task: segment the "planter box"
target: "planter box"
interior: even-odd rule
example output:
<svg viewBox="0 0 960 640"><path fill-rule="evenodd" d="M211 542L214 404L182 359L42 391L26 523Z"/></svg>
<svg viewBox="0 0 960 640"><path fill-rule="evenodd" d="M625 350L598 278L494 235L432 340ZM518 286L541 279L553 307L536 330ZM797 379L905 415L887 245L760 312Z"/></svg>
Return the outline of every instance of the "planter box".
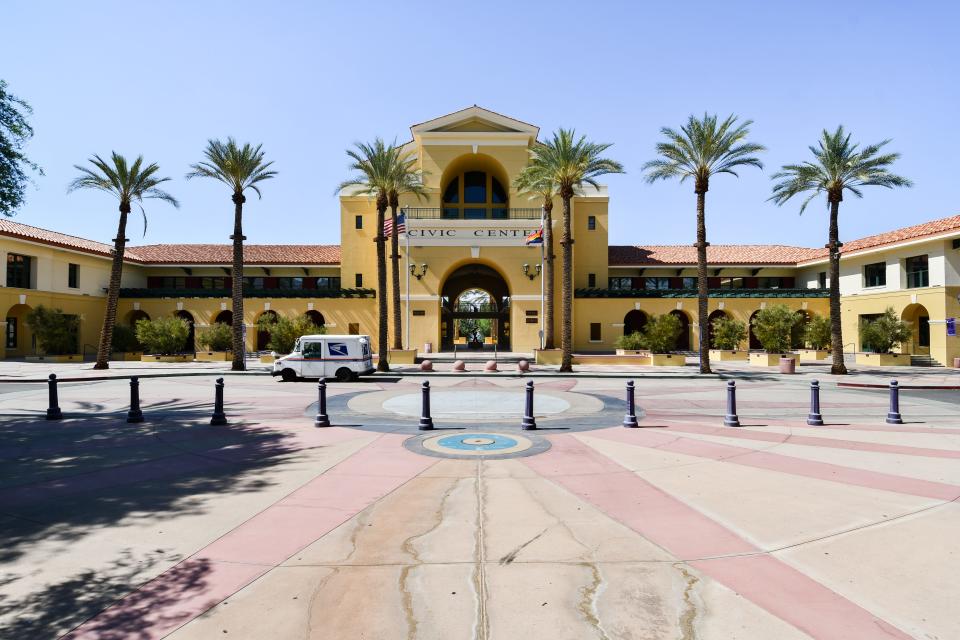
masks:
<svg viewBox="0 0 960 640"><path fill-rule="evenodd" d="M198 351L195 355L195 360L202 362L223 362L232 361L232 351Z"/></svg>
<svg viewBox="0 0 960 640"><path fill-rule="evenodd" d="M268 355L261 355L258 362L265 364L271 364L276 361L276 357L273 353Z"/></svg>
<svg viewBox="0 0 960 640"><path fill-rule="evenodd" d="M24 359L28 362L55 362L59 363L70 362L82 362L83 358L82 354L67 354L65 355L42 355L28 356Z"/></svg>
<svg viewBox="0 0 960 640"><path fill-rule="evenodd" d="M681 354L651 354L649 364L655 366L685 366L686 362L685 356Z"/></svg>
<svg viewBox="0 0 960 640"><path fill-rule="evenodd" d="M112 352L110 356L110 360L115 361L141 361L143 353L141 352Z"/></svg>
<svg viewBox="0 0 960 640"><path fill-rule="evenodd" d="M884 366L908 366L912 363L910 354L889 354L867 353L857 353L855 357L855 363L861 365Z"/></svg>
<svg viewBox="0 0 960 640"><path fill-rule="evenodd" d="M388 358L390 363L395 364L415 364L417 356L417 349L411 349L409 350L389 350Z"/></svg>
<svg viewBox="0 0 960 640"><path fill-rule="evenodd" d="M762 352L758 353L749 353L749 361L751 365L756 366L778 367L781 357L787 358L798 359L798 355L793 353L779 354L770 354Z"/></svg>
<svg viewBox="0 0 960 640"><path fill-rule="evenodd" d="M738 361L744 362L748 360L749 352L745 351L710 349L709 354L710 360L713 361L723 362Z"/></svg>
<svg viewBox="0 0 960 640"><path fill-rule="evenodd" d="M158 355L154 354L145 354L140 357L141 362L179 363L191 362L193 359L193 354Z"/></svg>
<svg viewBox="0 0 960 640"><path fill-rule="evenodd" d="M800 361L819 361L827 358L829 354L829 351L825 350L803 349L798 350Z"/></svg>
<svg viewBox="0 0 960 640"><path fill-rule="evenodd" d="M606 354L578 354L574 356L573 363L579 365L624 365L647 366L651 364L650 359L650 354L639 354L616 355Z"/></svg>
<svg viewBox="0 0 960 640"><path fill-rule="evenodd" d="M536 364L547 365L560 365L562 354L560 349L534 349L535 362Z"/></svg>
<svg viewBox="0 0 960 640"><path fill-rule="evenodd" d="M629 355L632 356L642 356L649 357L652 353L648 350L636 350L620 349L616 349L616 355L621 356Z"/></svg>

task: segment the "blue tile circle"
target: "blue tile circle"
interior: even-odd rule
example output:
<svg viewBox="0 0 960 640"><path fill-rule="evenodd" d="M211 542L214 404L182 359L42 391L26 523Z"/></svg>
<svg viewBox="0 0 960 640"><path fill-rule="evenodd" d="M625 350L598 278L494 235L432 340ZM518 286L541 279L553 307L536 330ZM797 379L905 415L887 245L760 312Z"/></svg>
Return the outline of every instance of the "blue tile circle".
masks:
<svg viewBox="0 0 960 640"><path fill-rule="evenodd" d="M518 441L510 437L498 434L476 433L465 434L445 437L437 441L438 445L445 448L460 450L479 451L493 451L515 447L518 445ZM476 443L469 443L470 440L485 440L490 442Z"/></svg>

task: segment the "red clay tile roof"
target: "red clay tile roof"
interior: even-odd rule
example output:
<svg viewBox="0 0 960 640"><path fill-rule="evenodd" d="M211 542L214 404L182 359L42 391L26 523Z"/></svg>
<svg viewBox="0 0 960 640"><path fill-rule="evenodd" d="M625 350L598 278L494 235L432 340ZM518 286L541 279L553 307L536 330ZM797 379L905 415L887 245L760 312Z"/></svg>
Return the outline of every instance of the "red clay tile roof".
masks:
<svg viewBox="0 0 960 640"><path fill-rule="evenodd" d="M708 262L715 264L795 265L798 261L816 258L821 250L816 249L779 245L710 245L707 252ZM651 245L649 246L609 246L608 251L609 266L643 266L696 264L696 248L691 245Z"/></svg>
<svg viewBox="0 0 960 640"><path fill-rule="evenodd" d="M0 218L0 235L16 238L109 257L113 246L102 243L11 221L7 219Z"/></svg>
<svg viewBox="0 0 960 640"><path fill-rule="evenodd" d="M129 250L137 261L147 264L205 264L228 265L232 263L232 244L158 244L130 247ZM269 265L296 265L339 264L341 258L340 245L265 245L245 244L244 249L244 263L250 265L262 264Z"/></svg>
<svg viewBox="0 0 960 640"><path fill-rule="evenodd" d="M843 255L911 240L917 240L927 237L953 232L960 232L960 215L927 222L843 243L842 251ZM818 249L816 255L805 260L823 259L829 255L827 249Z"/></svg>

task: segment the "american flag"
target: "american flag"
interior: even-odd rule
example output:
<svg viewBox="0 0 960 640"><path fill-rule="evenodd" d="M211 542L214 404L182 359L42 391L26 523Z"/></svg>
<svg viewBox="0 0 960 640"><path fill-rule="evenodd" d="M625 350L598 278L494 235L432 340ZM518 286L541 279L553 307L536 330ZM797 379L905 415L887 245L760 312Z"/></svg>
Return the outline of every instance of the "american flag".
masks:
<svg viewBox="0 0 960 640"><path fill-rule="evenodd" d="M383 231L384 235L388 237L392 236L393 230L393 221L391 216L387 216L384 222ZM405 225L405 215L401 212L397 217L397 234L405 234L406 230Z"/></svg>

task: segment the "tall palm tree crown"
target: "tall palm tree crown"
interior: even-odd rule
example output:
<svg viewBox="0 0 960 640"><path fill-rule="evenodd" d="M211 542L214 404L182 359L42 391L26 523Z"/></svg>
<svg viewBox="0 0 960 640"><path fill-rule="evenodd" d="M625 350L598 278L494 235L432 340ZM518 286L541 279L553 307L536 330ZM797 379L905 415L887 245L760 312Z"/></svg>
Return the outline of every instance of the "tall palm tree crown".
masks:
<svg viewBox="0 0 960 640"><path fill-rule="evenodd" d="M769 199L780 206L801 193L808 194L800 206L801 215L814 198L825 194L830 217L828 236L830 271L830 307L833 361L832 373L840 375L847 372L844 364L839 282L840 247L838 222L839 206L845 191L859 198L863 196L861 189L866 186L879 186L888 188L912 186L912 181L890 172L889 168L901 155L897 153L881 153L890 140L860 148L858 144L851 142L851 136L841 124L833 133L823 129L818 145L809 147L815 159L798 164L785 165L771 178L776 180Z"/></svg>
<svg viewBox="0 0 960 640"><path fill-rule="evenodd" d="M243 248L242 215L243 205L246 201L245 191L250 188L262 199L258 184L276 176L276 171L270 169L273 163L265 161L262 145L253 146L249 142L239 146L233 137L228 137L226 142L210 139L204 152L205 161L191 165L191 171L185 176L189 179L200 177L214 179L227 185L231 190L231 198L234 205L234 231L230 237L233 243L232 288L233 370L245 370L244 350L243 277Z"/></svg>
<svg viewBox="0 0 960 640"><path fill-rule="evenodd" d="M74 179L68 187L68 193L80 189L92 189L110 193L118 199L120 216L113 251L111 272L107 294L106 309L98 347L95 369L108 369L116 316L126 239L126 223L134 202L138 204L144 219L144 234L146 233L147 219L141 201L148 199L159 199L179 208L179 201L158 186L171 178L158 177L159 166L155 163L144 165L142 156L138 156L131 165L120 153L112 152L109 162L96 154L89 161L92 167L74 165L81 175Z"/></svg>
<svg viewBox="0 0 960 640"><path fill-rule="evenodd" d="M762 162L752 154L766 150L762 145L746 141L752 121L748 120L738 123L735 115L731 115L721 122L716 115L705 114L701 119L691 115L679 131L667 127L661 128L661 135L666 139L655 146L659 158L645 163L643 169L648 183L679 177L680 183L692 178L697 199L698 307L700 373L710 373L708 330L707 247L705 217L705 198L712 176L720 174L730 174L738 178L736 168L744 166L763 168Z"/></svg>
<svg viewBox="0 0 960 640"><path fill-rule="evenodd" d="M554 184L562 202L561 256L562 261L561 340L561 371L567 372L572 370L572 301L573 293L572 270L571 201L578 189L582 189L584 184L599 188L596 178L604 174L624 173L623 165L602 155L612 144L589 142L585 136L576 137L575 130L559 128L547 142L535 144L530 150L530 164L538 175Z"/></svg>
<svg viewBox="0 0 960 640"><path fill-rule="evenodd" d="M354 172L354 176L340 183L336 191L350 190L352 194L366 195L374 198L377 215L375 243L376 242L378 291L377 300L379 324L378 329L378 349L379 357L377 367L379 371L389 371L388 322L388 312L387 301L384 293L387 289L386 270L385 237L383 231L385 215L389 200L389 193L396 174L396 165L401 154L400 149L394 144L388 145L378 136L373 143L356 142L353 149L348 149L346 153L351 160L350 169Z"/></svg>
<svg viewBox="0 0 960 640"><path fill-rule="evenodd" d="M532 198L540 199L543 212L543 270L542 275L544 286L544 323L543 348L548 349L554 348L554 288L555 283L554 266L552 216L553 201L557 194L556 186L549 178L541 174L541 167L537 165L528 165L518 175L514 182L514 186L520 193L529 193Z"/></svg>
<svg viewBox="0 0 960 640"><path fill-rule="evenodd" d="M394 334L393 339L393 348L398 350L403 349L402 320L400 302L399 240L397 231L398 225L397 214L400 196L406 194L414 195L419 200L429 196L423 183L424 172L416 167L417 162L413 152L397 152L393 169L391 173L391 181L388 191L388 204L391 210L392 230L390 240L391 244L392 310Z"/></svg>

